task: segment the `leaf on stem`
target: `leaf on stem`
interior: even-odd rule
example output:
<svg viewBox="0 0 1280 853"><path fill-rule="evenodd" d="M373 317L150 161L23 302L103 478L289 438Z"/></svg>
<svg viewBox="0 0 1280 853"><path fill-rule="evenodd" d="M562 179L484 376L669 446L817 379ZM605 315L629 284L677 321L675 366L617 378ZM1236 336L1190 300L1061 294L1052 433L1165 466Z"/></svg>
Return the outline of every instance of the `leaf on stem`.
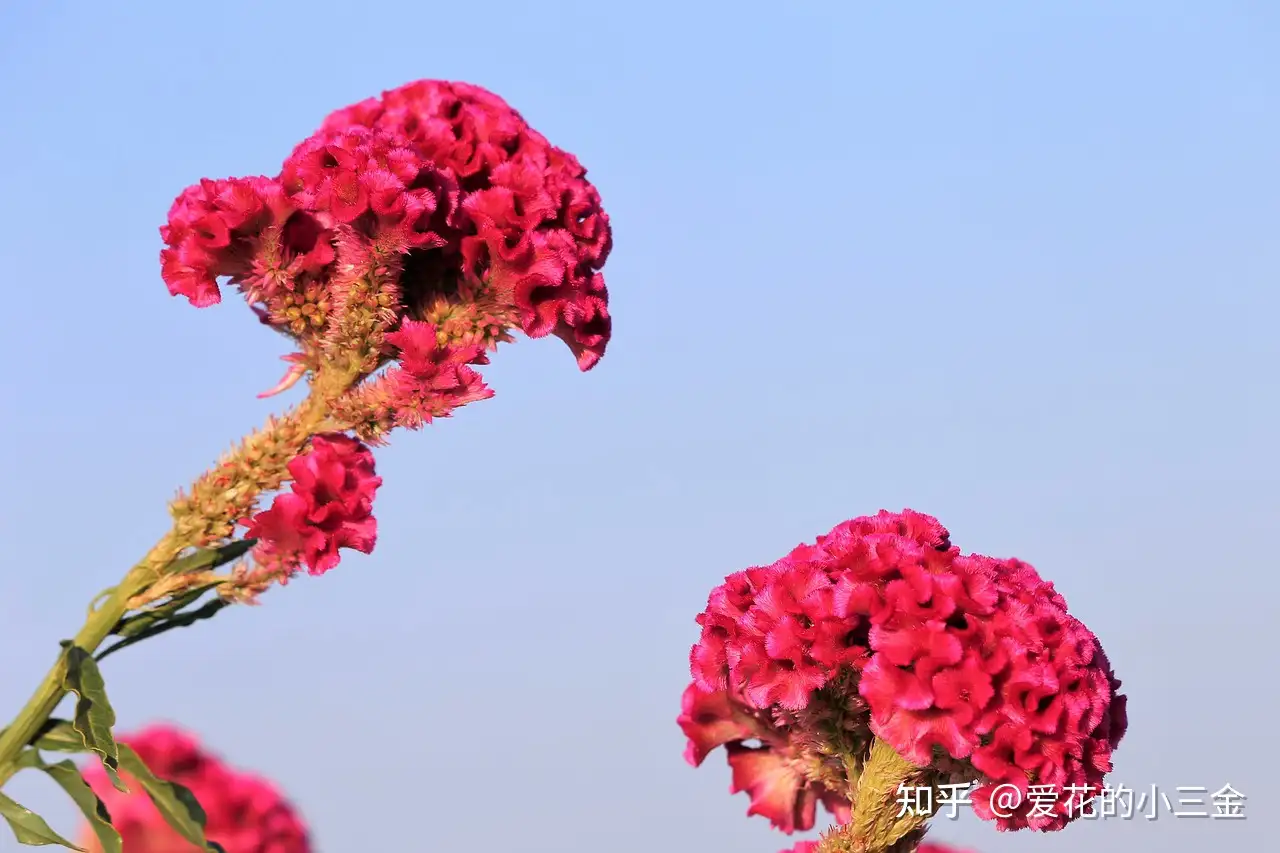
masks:
<svg viewBox="0 0 1280 853"><path fill-rule="evenodd" d="M257 539L234 541L215 549L200 549L174 562L165 570L165 574L178 574L215 569L220 566L233 561L251 550L256 543Z"/></svg>
<svg viewBox="0 0 1280 853"><path fill-rule="evenodd" d="M210 618L222 609L231 605L228 601L221 599L214 599L193 610L179 613L166 620L154 620L149 624L130 633L126 638L99 652L96 656L96 661L101 661L110 654L154 636L178 628L186 627L198 621Z"/></svg>
<svg viewBox="0 0 1280 853"><path fill-rule="evenodd" d="M57 718L50 718L41 728L32 743L37 749L52 752L80 753L86 751L83 737L75 729L70 721Z"/></svg>
<svg viewBox="0 0 1280 853"><path fill-rule="evenodd" d="M93 656L80 647L64 641L67 669L63 687L77 695L73 726L82 738L84 748L98 754L114 786L122 792L129 792L116 773L119 765L118 748L111 731L115 723L115 716L107 698L104 681Z"/></svg>
<svg viewBox="0 0 1280 853"><path fill-rule="evenodd" d="M4 817L12 830L17 841L22 844L32 846L59 845L81 853L85 853L84 849L75 845L52 830L41 817L0 792L0 816Z"/></svg>
<svg viewBox="0 0 1280 853"><path fill-rule="evenodd" d="M199 847L214 851L222 851L221 847L205 838L206 814L191 791L180 784L164 780L154 775L134 750L124 744L119 744L119 753L121 768L137 779L168 824L185 839Z"/></svg>
<svg viewBox="0 0 1280 853"><path fill-rule="evenodd" d="M51 764L39 763L36 766L52 778L69 796L78 807L87 820L104 853L122 853L122 838L111 822L111 817L105 805L83 778L75 764L68 759Z"/></svg>
<svg viewBox="0 0 1280 853"><path fill-rule="evenodd" d="M171 599L164 604L123 619L113 628L112 634L124 638L130 638L144 632L155 625L171 618L180 610L199 599L204 593L214 588L215 584L206 584L189 590Z"/></svg>
<svg viewBox="0 0 1280 853"><path fill-rule="evenodd" d="M222 600L209 601L197 609L183 611L186 607L196 602L208 591L215 588L218 584L203 584L176 595L163 604L122 619L113 628L111 633L121 638L119 642L97 653L94 659L101 661L111 654L140 641L175 628L186 627L197 621L210 618L230 603ZM165 573L174 575L213 569L239 558L257 543L257 539L244 539L213 549L201 549L174 562Z"/></svg>

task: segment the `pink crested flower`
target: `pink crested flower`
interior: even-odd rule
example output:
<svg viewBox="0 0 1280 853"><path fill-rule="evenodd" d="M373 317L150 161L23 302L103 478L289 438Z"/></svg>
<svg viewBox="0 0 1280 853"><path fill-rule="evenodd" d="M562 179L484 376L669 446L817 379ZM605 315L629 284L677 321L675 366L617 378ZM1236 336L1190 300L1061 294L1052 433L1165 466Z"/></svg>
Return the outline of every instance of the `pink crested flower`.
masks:
<svg viewBox="0 0 1280 853"><path fill-rule="evenodd" d="M739 743L726 744L727 757L732 773L731 793L747 792L752 800L747 815L759 815L769 820L776 829L788 834L812 829L815 823L817 804L821 802L838 817L838 823L848 819L848 800L826 790L807 779L796 762L784 753L769 746L752 747Z"/></svg>
<svg viewBox="0 0 1280 853"><path fill-rule="evenodd" d="M1080 791L1086 800L1100 791L1111 757L1126 728L1125 697L1096 636L1067 612L1065 600L1025 562L961 554L936 519L909 511L852 519L769 566L735 573L712 593L698 621L703 631L689 658L696 688L706 694L728 693L735 701L763 715L809 713L859 700L867 710L856 724L920 767L932 767L940 756L980 783L973 800L976 813L1005 829L1059 829L1080 812ZM1004 784L1053 786L1059 791L1058 805L1046 814L1029 800L1012 814L997 815L990 805L991 793Z"/></svg>
<svg viewBox="0 0 1280 853"><path fill-rule="evenodd" d="M850 813L847 786L842 786L836 768L827 766L829 759L804 749L803 745L789 739L786 725L761 715L725 691L706 693L691 683L682 696L682 712L677 721L687 739L685 760L698 767L712 750L724 746L732 773L731 793L746 792L751 799L747 814L766 817L776 829L788 834L813 829L817 806L820 802L840 822L847 821Z"/></svg>
<svg viewBox="0 0 1280 853"><path fill-rule="evenodd" d="M439 343L436 328L429 323L407 320L397 331L387 336L387 342L399 350L399 364L388 372L386 405L390 408L397 423L412 428L441 417L447 417L458 407L493 396L493 392L484 384L481 375L469 365L487 363L483 345L443 345Z"/></svg>
<svg viewBox="0 0 1280 853"><path fill-rule="evenodd" d="M184 296L194 305L201 308L221 301L217 278L225 277L258 300L296 282L303 287L309 275L317 274L333 261L334 253L323 228L313 217L292 205L277 182L265 176L203 181L187 189L173 202L166 225L159 230L166 246L161 253L162 276L171 294Z"/></svg>
<svg viewBox="0 0 1280 853"><path fill-rule="evenodd" d="M227 853L310 853L312 847L306 825L298 813L271 782L256 775L232 769L189 734L171 726L159 725L117 738L134 749L155 775L190 789L206 814L206 838L221 845ZM123 849L132 853L195 853L199 849L182 838L170 827L135 779L121 773L131 793L125 795L114 788L100 764L95 763L84 770L84 778L103 802L123 840ZM91 830L84 828L80 844L92 853L103 853Z"/></svg>
<svg viewBox="0 0 1280 853"><path fill-rule="evenodd" d="M258 513L249 521L246 537L258 539L253 555L259 564L281 568L286 574L303 562L314 576L334 568L340 560L339 548L348 548L369 554L375 546L377 527L372 511L373 498L382 481L375 473L375 464L371 451L359 441L343 434L330 433L313 437L310 450L289 461L288 469L292 478L291 491L276 496L270 508Z"/></svg>
<svg viewBox="0 0 1280 853"><path fill-rule="evenodd" d="M738 715L726 692L705 693L691 684L682 695L682 711L677 721L688 740L685 755L686 761L694 767L700 766L710 752L723 745L756 737L760 732L754 720L748 714Z"/></svg>
<svg viewBox="0 0 1280 853"><path fill-rule="evenodd" d="M471 345L493 349L518 328L531 337L558 336L568 344L582 370L591 369L603 355L612 331L602 270L613 243L608 218L578 159L552 145L501 98L477 86L428 80L409 84L328 116L320 130L293 148L278 176L200 182L177 198L163 229L162 273L170 292L203 307L220 301L219 279L237 286L263 322L300 342L298 360L267 396L278 393L329 362L359 384L386 366L387 338L410 320L433 324L450 352L436 354L436 363L460 366L473 362ZM374 442L389 425L419 425L442 415L437 379L400 371L394 384L365 389L342 402L348 428ZM459 369L447 368L462 389L450 399L477 399L478 387Z"/></svg>
<svg viewBox="0 0 1280 853"><path fill-rule="evenodd" d="M414 249L440 248L449 245L459 217L459 189L452 173L415 149L410 141L400 134L354 127L340 131L318 133L298 145L284 164L280 180L294 205L355 229L384 255L391 256Z"/></svg>
<svg viewBox="0 0 1280 853"><path fill-rule="evenodd" d="M577 158L553 146L499 96L473 85L422 79L329 115L321 133L367 128L401 135L432 161L458 177L468 220L460 244L464 273L492 282L520 313L523 332L534 338L554 333L568 344L583 370L590 369L603 354L611 332L607 290L601 272L612 245L611 229L597 192Z"/></svg>

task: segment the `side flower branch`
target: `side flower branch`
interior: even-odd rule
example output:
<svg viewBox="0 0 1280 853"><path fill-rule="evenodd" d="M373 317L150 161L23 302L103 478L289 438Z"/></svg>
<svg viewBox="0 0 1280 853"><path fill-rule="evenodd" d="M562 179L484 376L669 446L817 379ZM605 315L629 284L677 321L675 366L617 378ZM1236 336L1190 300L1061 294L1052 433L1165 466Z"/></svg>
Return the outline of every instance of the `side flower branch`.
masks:
<svg viewBox="0 0 1280 853"><path fill-rule="evenodd" d="M1050 810L1034 810L1026 792L1032 786L1097 796L1127 724L1126 699L1096 636L1068 613L1065 599L1026 562L961 553L935 518L908 510L852 519L772 564L735 573L713 591L698 620L702 635L691 651L692 684L685 691L679 723L688 740L686 759L695 766L722 745L732 769L733 789L751 795L749 814L762 815L784 834L812 829L820 802L837 822L817 848L822 853L907 853L921 844L929 814L900 809L901 791L973 782L972 804L977 814L1003 830L1061 830L1082 811L1061 795ZM992 793L1010 785L1023 794L1019 808L1003 811L992 807Z"/></svg>
<svg viewBox="0 0 1280 853"><path fill-rule="evenodd" d="M518 332L532 338L555 335L568 345L581 371L592 369L605 352L612 326L602 269L613 244L609 219L576 157L552 145L500 97L469 84L425 79L333 113L286 157L277 175L199 181L178 196L162 229L161 275L171 293L200 308L220 302L226 285L240 292L260 321L290 341L286 373L266 397L306 380L310 391L303 402L246 437L169 504L173 526L120 583L96 600L85 622L12 724L0 732L0 788L20 769L43 767L42 748L96 754L116 790L124 790L122 763L141 761L111 735L114 718L96 662L130 645L213 615L230 603L249 602L304 570L314 576L334 569L344 551L372 552L378 531L372 503L381 481L371 451L399 428L416 429L493 395L476 369ZM75 846L49 829L40 818L0 794L0 811L23 843ZM194 799L175 798L162 812L196 844L213 849ZM69 691L78 697L73 720L51 716ZM76 791L85 816L96 819L102 798ZM264 509L264 497L284 488Z"/></svg>

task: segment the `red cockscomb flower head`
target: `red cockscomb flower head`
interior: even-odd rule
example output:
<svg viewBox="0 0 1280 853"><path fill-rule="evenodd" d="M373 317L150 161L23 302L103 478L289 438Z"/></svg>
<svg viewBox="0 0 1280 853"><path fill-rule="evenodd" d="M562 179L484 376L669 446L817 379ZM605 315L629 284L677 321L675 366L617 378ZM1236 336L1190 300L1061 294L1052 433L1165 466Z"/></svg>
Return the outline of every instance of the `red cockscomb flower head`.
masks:
<svg viewBox="0 0 1280 853"><path fill-rule="evenodd" d="M699 621L703 634L690 653L696 689L739 705L734 720L751 711L761 715L839 715L846 725L839 744L802 722L788 733L793 740L825 740L838 752L860 749L873 734L919 768L930 768L946 781L979 781L973 800L976 813L1005 829L1058 829L1081 812L1080 803L1097 795L1125 726L1125 700L1097 638L1067 612L1065 600L1026 563L961 554L937 520L909 510L853 519L769 566L738 572L713 591ZM1029 798L1012 814L997 815L990 805L992 791L1002 784L1050 786L1059 799L1047 815Z"/></svg>
<svg viewBox="0 0 1280 853"><path fill-rule="evenodd" d="M588 370L603 356L612 329L602 269L612 245L609 220L578 159L552 145L499 97L475 86L420 80L328 116L320 130L294 148L278 176L203 181L178 197L163 228L162 275L170 291L201 307L220 301L219 279L237 286L263 322L299 342L284 378L261 397L282 392L309 374L328 373L333 390L331 407L343 427L376 444L392 427L421 425L489 392L461 366L484 363L476 354L492 350L518 328L533 338L554 334L568 343L581 369ZM428 324L438 337L437 363L448 363L460 390L441 396L438 378L401 370L387 377L379 373L417 332L413 323Z"/></svg>
<svg viewBox="0 0 1280 853"><path fill-rule="evenodd" d="M602 357L611 331L607 291L601 272L612 245L611 229L598 194L575 157L553 146L500 97L473 85L422 79L329 115L323 127L326 132L368 127L404 136L430 160L458 176L468 219L460 245L464 274L490 282L519 313L522 330L533 338L553 333L567 342L585 371Z"/></svg>
<svg viewBox="0 0 1280 853"><path fill-rule="evenodd" d="M257 514L248 522L246 537L259 540L254 550L255 561L285 577L304 562L312 575L322 574L339 564L339 548L348 548L369 554L376 543L376 521L372 513L373 498L382 481L375 473L375 464L371 451L359 441L343 434L332 433L313 437L310 450L289 461L288 469L293 479L290 492L277 495L270 508Z"/></svg>
<svg viewBox="0 0 1280 853"><path fill-rule="evenodd" d="M206 836L229 853L310 853L312 848L307 829L297 811L270 782L258 776L232 769L216 756L204 749L194 737L170 726L154 726L118 739L134 749L155 775L190 789L207 815ZM99 763L86 768L84 777L104 804L129 853L195 853L199 849L179 836L166 822L135 779L121 773L131 792L125 795L114 788ZM81 845L93 853L103 853L91 830L83 830Z"/></svg>

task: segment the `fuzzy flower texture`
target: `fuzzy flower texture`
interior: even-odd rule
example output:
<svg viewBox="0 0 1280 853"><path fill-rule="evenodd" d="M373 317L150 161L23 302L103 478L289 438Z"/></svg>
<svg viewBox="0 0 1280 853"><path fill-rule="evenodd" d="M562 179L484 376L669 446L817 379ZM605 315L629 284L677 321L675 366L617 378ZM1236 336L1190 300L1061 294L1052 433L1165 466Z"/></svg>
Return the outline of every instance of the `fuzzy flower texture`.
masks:
<svg viewBox="0 0 1280 853"><path fill-rule="evenodd" d="M961 554L937 519L909 510L853 519L773 563L733 574L711 593L706 610L698 618L702 635L690 654L693 683L685 692L679 723L688 739L686 759L697 767L715 747L725 746L735 791L750 793L750 814L762 815L786 833L812 829L819 801L843 824L849 819L851 782L845 763L865 761L874 736L930 775L935 784L976 782L971 801L976 814L1003 829L1060 830L1101 787L1126 726L1125 699L1097 637L1068 613L1065 599L1024 561ZM992 796L999 785L1013 785L1024 795L1017 809L993 808ZM1027 797L1032 785L1059 795L1046 814L1042 798Z"/></svg>
<svg viewBox="0 0 1280 853"><path fill-rule="evenodd" d="M310 574L319 575L335 567L340 559L339 548L349 548L366 554L371 553L376 540L377 526L372 511L374 497L382 481L375 473L375 464L371 451L358 441L341 433L315 436L308 451L288 462L292 491L278 495L268 509L258 513L247 523L246 537L260 540L254 551L254 560L262 577L285 580L305 564Z"/></svg>
<svg viewBox="0 0 1280 853"><path fill-rule="evenodd" d="M133 748L156 776L189 788L207 814L206 835L229 853L310 853L312 846L307 829L297 811L270 782L255 775L233 769L203 748L195 738L171 726L154 726L119 739ZM114 788L99 763L85 770L86 780L104 803L128 853L195 853L200 849L179 836L167 823L134 778L121 774L131 792L125 795ZM91 853L102 853L102 848L90 829L85 827L80 844Z"/></svg>
<svg viewBox="0 0 1280 853"><path fill-rule="evenodd" d="M297 146L276 176L204 180L179 195L163 228L162 275L170 292L203 307L221 301L220 279L237 286L263 322L293 339L299 349L276 392L323 368L351 383L370 380L333 405L333 415L363 438L375 439L396 426L416 427L490 394L470 365L486 363L486 354L518 329L532 338L555 334L568 344L583 371L592 368L604 353L612 329L602 269L611 248L611 230L599 196L576 157L552 145L502 99L480 87L425 79L330 114L316 133Z"/></svg>
<svg viewBox="0 0 1280 853"><path fill-rule="evenodd" d="M975 853L975 851L956 848L946 844L926 841L922 843L916 848L915 853ZM813 841L802 841L782 853L817 853L819 842Z"/></svg>

